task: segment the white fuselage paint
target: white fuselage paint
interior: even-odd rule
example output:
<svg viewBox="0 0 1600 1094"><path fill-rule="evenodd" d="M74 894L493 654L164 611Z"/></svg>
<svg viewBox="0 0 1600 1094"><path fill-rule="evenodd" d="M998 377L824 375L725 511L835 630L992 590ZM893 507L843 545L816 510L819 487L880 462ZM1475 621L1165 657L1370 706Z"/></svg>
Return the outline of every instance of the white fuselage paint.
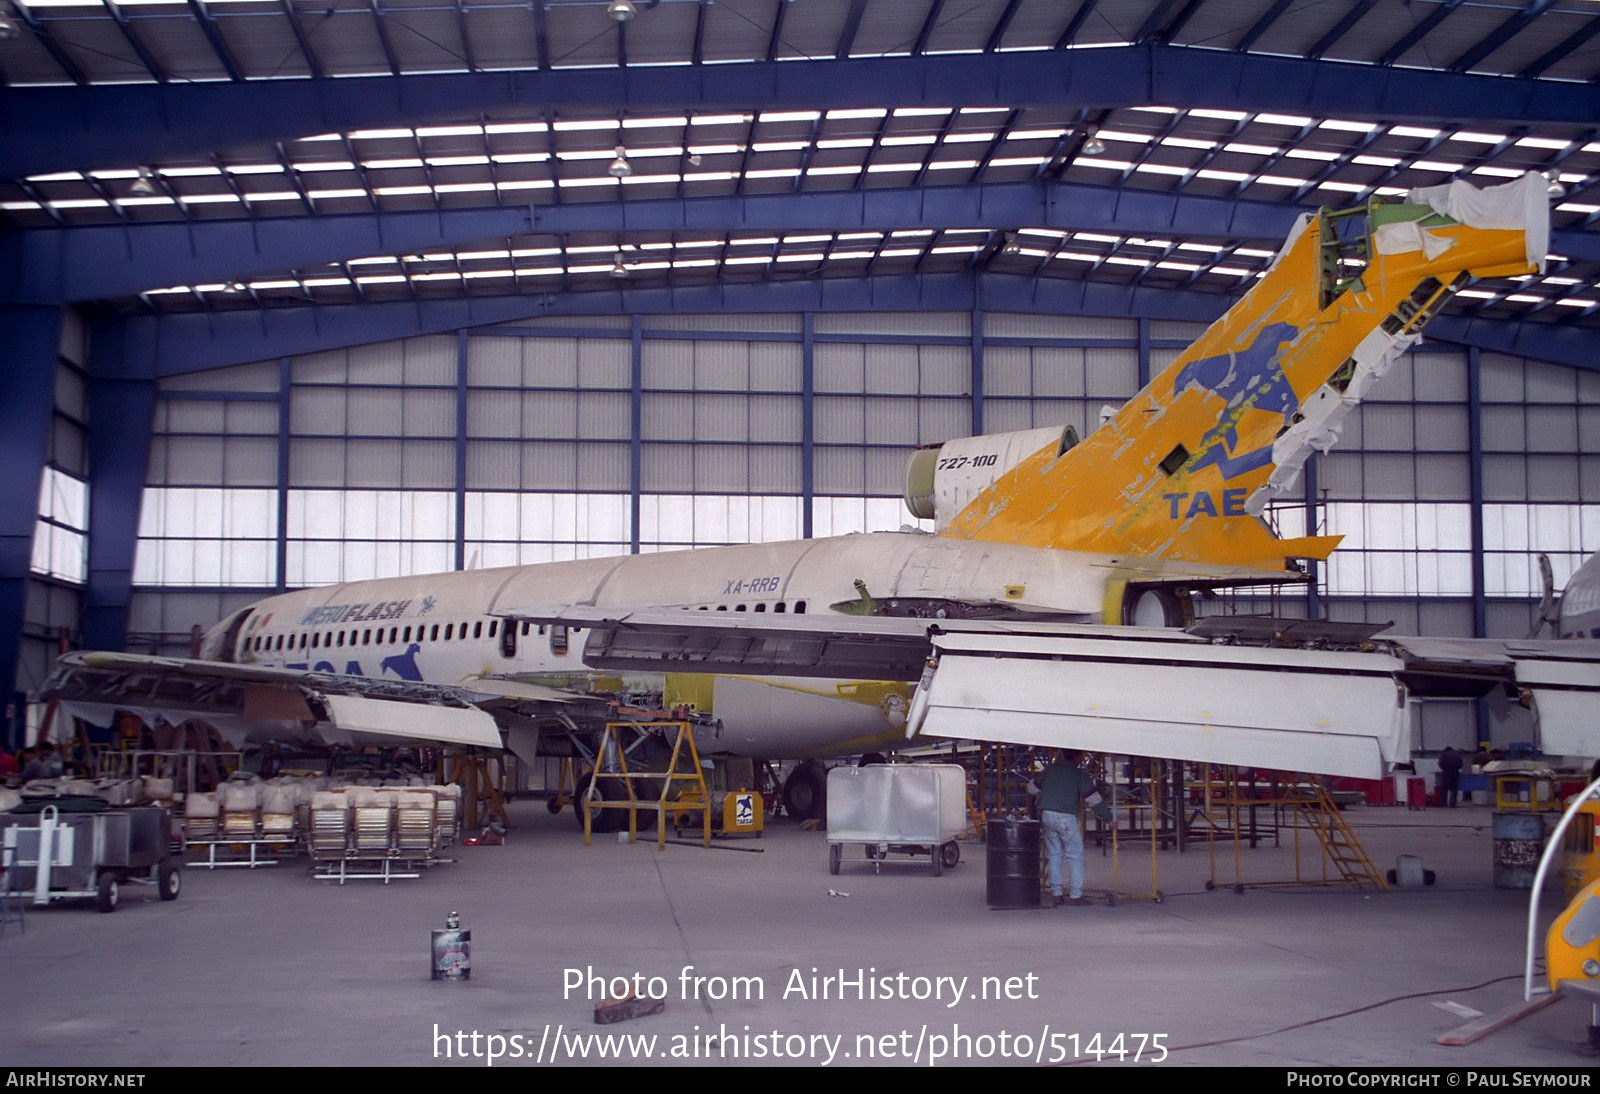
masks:
<svg viewBox="0 0 1600 1094"><path fill-rule="evenodd" d="M828 612L834 603L859 599L857 579L875 600L924 599L999 605L1083 620L1098 618L1114 559L908 532L858 534L825 539L724 547L364 581L281 594L253 604L236 629L220 623L204 637L201 657L265 666L442 683L469 683L475 676L578 676L588 671L582 661L583 634L571 634L562 650L555 630L511 621L516 617L579 604L623 612L661 608L779 614ZM834 680L720 677L713 711L723 730L712 750L769 758L816 755L898 734L899 713L853 699ZM516 626L515 647L508 655L501 629ZM235 636L230 649L222 648L230 630Z"/></svg>

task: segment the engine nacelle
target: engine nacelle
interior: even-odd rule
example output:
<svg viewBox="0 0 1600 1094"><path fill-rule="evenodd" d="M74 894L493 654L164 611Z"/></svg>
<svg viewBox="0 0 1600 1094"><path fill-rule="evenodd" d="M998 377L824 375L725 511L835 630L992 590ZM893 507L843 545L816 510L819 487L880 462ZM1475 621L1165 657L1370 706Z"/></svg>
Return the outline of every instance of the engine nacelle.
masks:
<svg viewBox="0 0 1600 1094"><path fill-rule="evenodd" d="M906 468L905 501L911 513L919 519L934 519L937 530L943 530L968 503L1025 459L1048 447L1052 449L1052 459L1066 452L1079 442L1075 429L1069 425L954 439L937 447L921 449L913 453Z"/></svg>

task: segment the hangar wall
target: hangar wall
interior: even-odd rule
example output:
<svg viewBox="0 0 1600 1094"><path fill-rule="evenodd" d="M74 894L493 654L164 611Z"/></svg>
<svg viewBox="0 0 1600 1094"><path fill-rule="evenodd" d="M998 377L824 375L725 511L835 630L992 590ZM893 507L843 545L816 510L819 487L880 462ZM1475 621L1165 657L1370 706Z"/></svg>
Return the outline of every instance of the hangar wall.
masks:
<svg viewBox="0 0 1600 1094"><path fill-rule="evenodd" d="M1098 422L1100 406L1124 401L1204 328L1194 323L979 312L554 317L189 374L160 381L134 572L129 648L181 650L192 623L208 623L267 590L367 577L897 527L910 521L899 499L904 459L913 447L971 434L1070 422L1084 435ZM1276 514L1284 534L1302 534L1307 521L1348 538L1327 568L1325 604L1277 603L1277 612L1388 621L1401 633L1516 636L1528 631L1539 588L1534 552L1550 552L1559 584L1600 542L1600 454L1600 408L1600 374L1433 342L1399 362L1350 425L1339 448L1317 459L1302 502Z"/></svg>

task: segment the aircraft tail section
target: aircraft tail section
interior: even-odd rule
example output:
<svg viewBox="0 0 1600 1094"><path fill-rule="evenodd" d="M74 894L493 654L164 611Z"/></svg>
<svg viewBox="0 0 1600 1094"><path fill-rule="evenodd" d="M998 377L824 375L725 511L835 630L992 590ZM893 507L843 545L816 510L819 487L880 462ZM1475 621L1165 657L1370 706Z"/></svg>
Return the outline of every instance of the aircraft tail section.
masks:
<svg viewBox="0 0 1600 1094"><path fill-rule="evenodd" d="M1424 324L1468 279L1522 274L1541 268L1548 239L1548 206L1543 177L1531 174L1504 186L1478 190L1462 183L1413 191L1405 203L1374 203L1344 211L1321 210L1302 216L1270 269L1246 295L1113 417L1079 444L1069 431L1039 431L953 442L921 457L925 515L938 515L941 534L990 541L1148 558L1283 570L1289 557L1325 558L1339 541L1331 535L1281 540L1262 518L1268 502L1291 489L1309 455L1334 445L1343 421L1396 359L1419 340Z"/></svg>

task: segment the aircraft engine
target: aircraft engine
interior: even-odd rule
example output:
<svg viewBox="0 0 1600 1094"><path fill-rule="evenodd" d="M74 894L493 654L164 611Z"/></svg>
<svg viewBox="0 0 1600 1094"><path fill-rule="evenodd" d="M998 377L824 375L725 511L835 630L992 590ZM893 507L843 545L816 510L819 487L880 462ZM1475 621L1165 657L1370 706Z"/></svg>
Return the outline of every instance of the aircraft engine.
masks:
<svg viewBox="0 0 1600 1094"><path fill-rule="evenodd" d="M1069 425L957 439L914 452L907 463L904 499L911 513L919 519L935 519L937 530L943 530L975 496L1028 457L1053 446L1052 460L1067 451L1079 442L1075 429Z"/></svg>

